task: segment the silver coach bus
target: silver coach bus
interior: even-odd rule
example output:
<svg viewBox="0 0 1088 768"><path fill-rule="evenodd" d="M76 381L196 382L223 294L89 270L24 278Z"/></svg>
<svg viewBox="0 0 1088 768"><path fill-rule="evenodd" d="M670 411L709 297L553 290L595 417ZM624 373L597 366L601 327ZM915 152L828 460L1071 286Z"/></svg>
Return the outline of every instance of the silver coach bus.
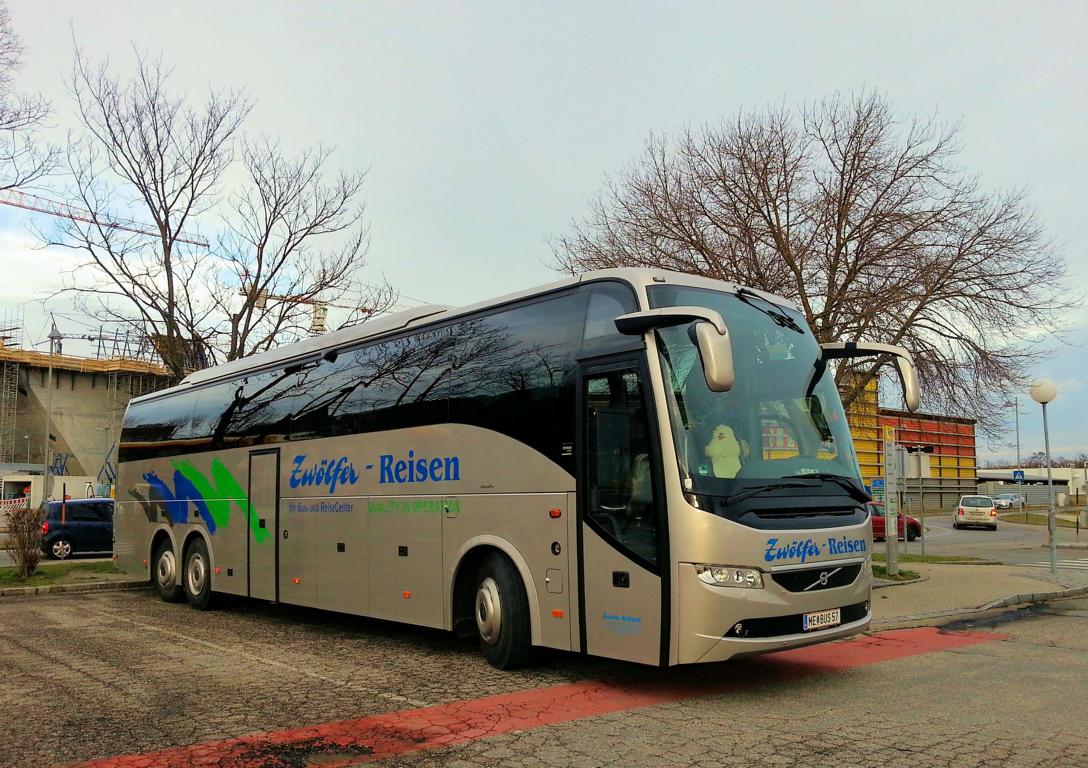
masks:
<svg viewBox="0 0 1088 768"><path fill-rule="evenodd" d="M863 631L870 624L870 528L856 456L828 360L879 354L897 365L908 408L918 405L914 371L906 351L889 345L819 344L795 307L786 299L712 280L657 270L601 271L465 308L421 307L191 374L176 387L132 400L126 412L120 451L115 553L120 569L149 578L161 598L206 608L218 592L475 634L488 661L501 669L525 664L534 645L662 666L712 661L840 638Z"/></svg>

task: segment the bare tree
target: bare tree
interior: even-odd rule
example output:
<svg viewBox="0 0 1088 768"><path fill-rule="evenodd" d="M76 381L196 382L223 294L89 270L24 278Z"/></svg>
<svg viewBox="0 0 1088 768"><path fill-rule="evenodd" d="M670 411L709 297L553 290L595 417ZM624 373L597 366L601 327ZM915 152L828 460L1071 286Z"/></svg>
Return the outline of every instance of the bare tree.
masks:
<svg viewBox="0 0 1088 768"><path fill-rule="evenodd" d="M396 298L386 285L370 288L357 281L367 245L361 207L356 205L363 174L341 174L327 182L324 173L330 150L320 147L286 159L273 141L243 142L240 130L251 108L246 94L236 91L211 92L199 107L170 91L171 71L159 60L138 55L135 77L126 81L113 74L107 62L93 65L77 49L70 86L85 135L70 142L66 157L72 185L69 197L91 214L62 221L48 242L82 251L88 260L74 271L67 290L78 295L80 306L97 318L129 325L149 340L175 378L219 360L231 360L299 338L310 326L302 321L314 307L342 299L348 291L363 316L386 310ZM223 221L223 234L209 243L196 234L198 225L215 216ZM238 186L227 187L238 164L246 171ZM119 218L117 212L150 221L143 227ZM318 250L317 245L339 235L342 243Z"/></svg>
<svg viewBox="0 0 1088 768"><path fill-rule="evenodd" d="M353 319L361 320L389 309L396 297L388 285L367 286L356 279L364 265L368 239L361 206L354 204L364 180L363 173L341 173L326 183L323 171L331 151L322 145L304 152L294 159L285 158L276 143L265 137L257 142L243 142L241 158L248 174L248 186L231 196L232 211L217 250L229 285L239 287L235 291L210 289L225 320L221 332L227 361L262 351L307 333L312 312L328 303L351 301L354 308ZM315 244L339 235L343 242L329 249L319 250Z"/></svg>
<svg viewBox="0 0 1088 768"><path fill-rule="evenodd" d="M573 272L620 266L648 266L709 276L774 292L798 302L819 341L883 341L907 346L917 361L927 407L976 417L982 430L993 435L1003 425L1000 404L1024 382L1033 360L1043 353L1039 337L1060 332L1064 313L1080 301L1067 287L1065 262L1049 242L1022 192L985 193L976 178L955 165L959 129L930 119L899 120L879 95L863 94L850 97L835 96L815 104L743 114L720 126L688 130L675 140L652 136L641 159L607 184L584 219L573 222L570 234L554 243L558 269ZM838 367L837 378L848 405L876 375L880 360L865 359Z"/></svg>
<svg viewBox="0 0 1088 768"><path fill-rule="evenodd" d="M58 148L37 138L37 131L43 127L50 112L49 104L36 95L19 94L15 89L14 76L21 65L24 49L20 39L13 30L9 9L4 3L0 3L0 190L26 187L51 172L57 164Z"/></svg>
<svg viewBox="0 0 1088 768"><path fill-rule="evenodd" d="M113 75L106 63L94 66L77 49L70 87L86 136L69 142L66 158L72 181L71 197L91 214L90 221L63 219L52 243L83 251L89 260L75 271L71 290L80 295L84 307L97 317L123 322L151 338L167 369L178 378L207 359L211 337L205 326L212 317L215 303L198 289L203 275L213 268L207 248L187 234L214 204L217 186L233 160L233 140L250 108L246 97L239 92L211 93L202 107L192 108L168 91L169 72L160 61L138 56L136 76L128 83ZM150 230L114 226L118 209L151 219Z"/></svg>

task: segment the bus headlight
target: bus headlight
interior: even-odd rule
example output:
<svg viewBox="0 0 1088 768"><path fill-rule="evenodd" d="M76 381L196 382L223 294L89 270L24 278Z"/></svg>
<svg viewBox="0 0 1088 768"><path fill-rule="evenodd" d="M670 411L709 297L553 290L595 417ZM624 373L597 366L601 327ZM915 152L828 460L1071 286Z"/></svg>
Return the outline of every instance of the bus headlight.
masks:
<svg viewBox="0 0 1088 768"><path fill-rule="evenodd" d="M755 589L763 588L762 573L756 569L719 565L695 564L695 571L699 579L705 583L716 586L733 587Z"/></svg>

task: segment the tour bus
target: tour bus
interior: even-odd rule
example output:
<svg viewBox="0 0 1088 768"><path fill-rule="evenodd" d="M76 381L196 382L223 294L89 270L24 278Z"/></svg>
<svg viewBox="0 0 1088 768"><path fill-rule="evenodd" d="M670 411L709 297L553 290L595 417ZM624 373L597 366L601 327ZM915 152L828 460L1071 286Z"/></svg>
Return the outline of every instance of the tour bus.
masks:
<svg viewBox="0 0 1088 768"><path fill-rule="evenodd" d="M870 623L870 531L865 490L829 360L870 355L895 364L908 408L918 407L917 382L909 354L887 344L819 343L790 300L716 280L656 270L603 270L467 307L422 306L193 373L173 388L132 399L126 411L120 448L115 554L120 569L148 578L160 597L205 609L218 592L478 635L485 659L500 669L524 665L538 646L662 666L714 661L841 638L864 631Z"/></svg>

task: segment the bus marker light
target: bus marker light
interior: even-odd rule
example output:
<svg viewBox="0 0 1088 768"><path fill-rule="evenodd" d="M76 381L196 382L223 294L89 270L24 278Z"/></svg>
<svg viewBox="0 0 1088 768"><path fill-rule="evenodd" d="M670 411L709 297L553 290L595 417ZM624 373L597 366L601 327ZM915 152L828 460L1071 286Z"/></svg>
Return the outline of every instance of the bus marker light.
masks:
<svg viewBox="0 0 1088 768"><path fill-rule="evenodd" d="M412 593L409 591L403 591L401 596L405 599L410 599Z"/></svg>
<svg viewBox="0 0 1088 768"><path fill-rule="evenodd" d="M145 558L142 562L142 563L145 568L148 564L148 560L146 559Z"/></svg>
<svg viewBox="0 0 1088 768"><path fill-rule="evenodd" d="M214 567L213 569L213 573L217 575L220 574L221 570L220 567Z"/></svg>
<svg viewBox="0 0 1088 768"><path fill-rule="evenodd" d="M293 578L292 581L295 584L299 584L301 583L301 579L296 577L297 578Z"/></svg>
<svg viewBox="0 0 1088 768"><path fill-rule="evenodd" d="M560 518L562 514L562 510L557 508L553 508L549 510L549 516L554 519Z"/></svg>
<svg viewBox="0 0 1088 768"><path fill-rule="evenodd" d="M564 618L564 610L555 609L551 611L552 616L556 618Z"/></svg>

